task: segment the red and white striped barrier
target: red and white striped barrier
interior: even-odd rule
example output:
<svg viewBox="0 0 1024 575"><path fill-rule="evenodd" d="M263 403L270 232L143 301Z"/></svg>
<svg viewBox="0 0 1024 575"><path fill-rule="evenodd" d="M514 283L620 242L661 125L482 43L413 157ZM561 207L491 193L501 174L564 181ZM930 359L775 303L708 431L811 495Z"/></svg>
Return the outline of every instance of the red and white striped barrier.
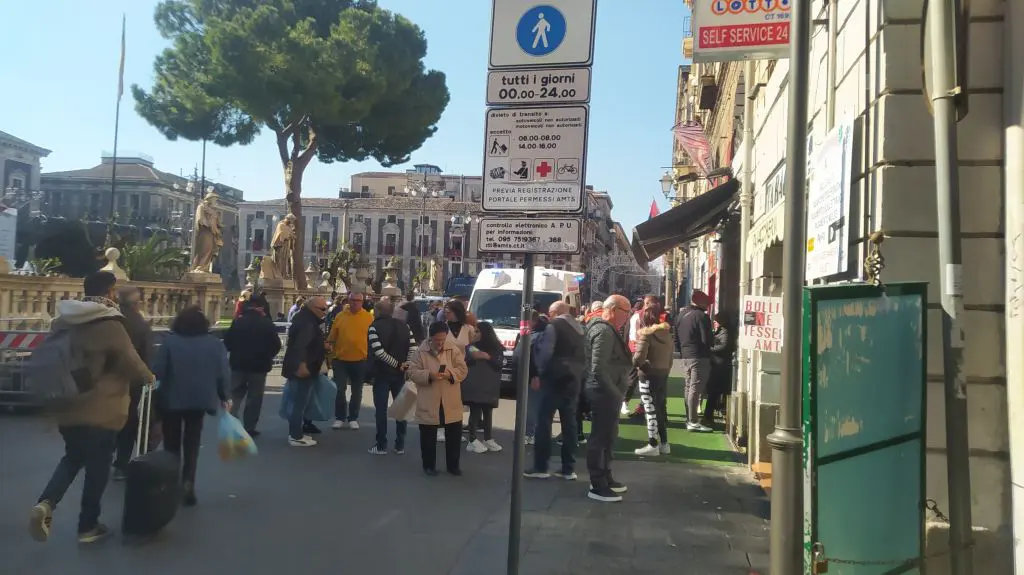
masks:
<svg viewBox="0 0 1024 575"><path fill-rule="evenodd" d="M46 333L20 332L0 332L0 350L31 350L38 346L46 337Z"/></svg>

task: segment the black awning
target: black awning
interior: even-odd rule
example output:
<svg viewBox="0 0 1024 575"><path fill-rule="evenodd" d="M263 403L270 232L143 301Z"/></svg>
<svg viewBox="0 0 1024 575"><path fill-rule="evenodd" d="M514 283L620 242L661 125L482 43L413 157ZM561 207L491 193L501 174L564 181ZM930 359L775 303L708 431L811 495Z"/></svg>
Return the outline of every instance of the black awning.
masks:
<svg viewBox="0 0 1024 575"><path fill-rule="evenodd" d="M714 230L725 216L741 186L738 179L731 180L662 214L648 220L635 227L633 231L632 251L637 261L642 265L651 261L681 244L702 236Z"/></svg>

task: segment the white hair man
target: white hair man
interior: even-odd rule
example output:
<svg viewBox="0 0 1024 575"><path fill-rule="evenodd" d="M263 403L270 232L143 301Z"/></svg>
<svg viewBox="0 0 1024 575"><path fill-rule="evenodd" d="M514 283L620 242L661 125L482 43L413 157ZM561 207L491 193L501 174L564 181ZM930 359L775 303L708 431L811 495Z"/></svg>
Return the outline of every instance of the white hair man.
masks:
<svg viewBox="0 0 1024 575"><path fill-rule="evenodd" d="M619 411L629 384L629 372L632 367L632 355L621 335L621 330L632 314L629 301L621 295L612 295L603 302L601 316L588 322L585 340L586 364L584 384L592 410L592 427L587 449L587 465L592 484L587 496L596 501L613 502L622 501L621 494L627 490L625 485L614 480L610 468L613 446L618 434Z"/></svg>

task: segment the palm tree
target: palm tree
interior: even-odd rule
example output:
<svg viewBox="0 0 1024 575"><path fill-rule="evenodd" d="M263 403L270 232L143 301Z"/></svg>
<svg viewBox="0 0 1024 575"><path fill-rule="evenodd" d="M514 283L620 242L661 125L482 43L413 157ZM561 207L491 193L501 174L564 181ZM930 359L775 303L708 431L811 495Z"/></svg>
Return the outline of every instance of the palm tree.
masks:
<svg viewBox="0 0 1024 575"><path fill-rule="evenodd" d="M132 281L156 281L170 279L176 279L179 274L188 267L189 259L188 254L180 248L169 245L169 239L165 236L155 234L143 242L127 245L122 251L122 266Z"/></svg>

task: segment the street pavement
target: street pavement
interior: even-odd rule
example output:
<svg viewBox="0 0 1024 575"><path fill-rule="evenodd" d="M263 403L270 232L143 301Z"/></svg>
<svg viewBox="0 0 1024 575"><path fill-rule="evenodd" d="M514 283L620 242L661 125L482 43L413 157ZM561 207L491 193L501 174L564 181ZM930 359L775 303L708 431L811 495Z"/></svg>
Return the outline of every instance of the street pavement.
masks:
<svg viewBox="0 0 1024 575"><path fill-rule="evenodd" d="M208 417L197 482L199 507L183 510L155 541L128 545L117 535L95 546L79 546L74 539L81 487L81 475L56 513L49 543L32 542L26 531L28 513L62 452L60 437L42 417L0 413L0 575L102 575L130 573L216 575L306 573L310 574L363 573L433 575L472 575L504 573L507 553L512 431L515 403L503 400L495 415L496 437L507 450L479 455L463 452L463 477L425 477L420 470L417 429L411 427L406 455L371 456L365 452L375 436L369 388L365 390L360 431L324 431L320 445L309 450L287 446L285 422L277 416L281 380L268 389L257 458L224 463L217 458L215 419ZM582 448L578 465L580 481L525 481L521 572L529 575L601 573L720 575L767 573L767 500L743 466L618 460L613 466L617 479L630 485L623 504L606 504L589 501ZM105 494L103 520L115 530L119 527L124 484L112 483ZM686 443L686 432L673 429L671 441Z"/></svg>

